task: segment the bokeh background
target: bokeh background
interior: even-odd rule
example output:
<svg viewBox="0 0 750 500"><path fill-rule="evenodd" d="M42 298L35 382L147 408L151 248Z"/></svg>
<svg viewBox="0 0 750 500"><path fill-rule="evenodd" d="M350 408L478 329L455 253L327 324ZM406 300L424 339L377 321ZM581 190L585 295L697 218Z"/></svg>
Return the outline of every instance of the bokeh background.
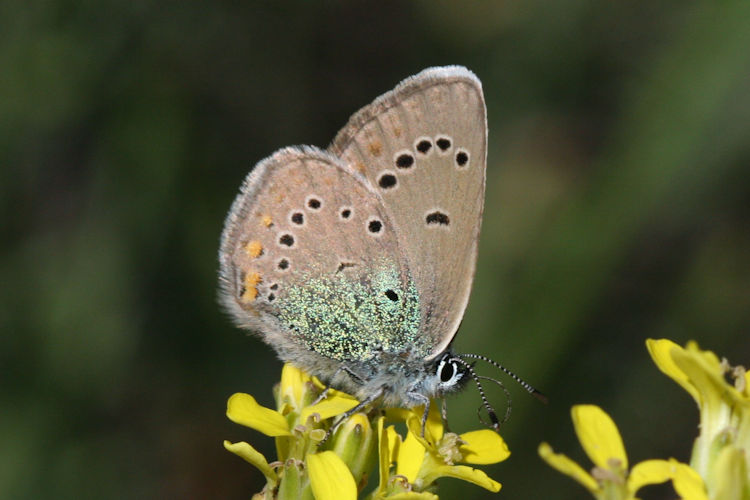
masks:
<svg viewBox="0 0 750 500"><path fill-rule="evenodd" d="M599 403L620 425L632 461L673 456L687 461L699 418L693 400L651 364L644 346L645 338L693 339L740 365L750 360L750 2L682 0L611 2L588 0L502 2L233 2L81 1L0 2L0 439L0 498L247 498L262 487L262 475L223 448L222 439L247 440L272 457L272 440L227 421L224 402L234 392L251 392L267 405L281 366L269 348L233 327L216 304L216 254L223 218L246 172L278 147L293 144L327 145L350 114L406 77L430 65L465 64L484 81L490 131L486 209L475 288L456 346L459 351L483 353L501 362L550 395L544 406L505 378L513 396L513 415L502 431L513 453L508 461L485 469L505 486L497 496L447 478L440 486L443 498L583 498L585 491L541 462L535 449L543 439L590 467L575 439L568 412L572 403ZM476 429L477 393L470 390L448 404L453 429ZM674 498L670 487L644 489L644 498ZM500 391L491 396L503 408Z"/></svg>

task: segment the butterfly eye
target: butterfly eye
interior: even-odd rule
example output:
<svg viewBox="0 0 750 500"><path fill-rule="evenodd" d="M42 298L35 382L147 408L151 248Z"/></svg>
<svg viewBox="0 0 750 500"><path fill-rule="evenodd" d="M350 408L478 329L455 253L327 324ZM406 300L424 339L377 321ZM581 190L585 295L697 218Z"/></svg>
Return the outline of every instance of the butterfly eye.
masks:
<svg viewBox="0 0 750 500"><path fill-rule="evenodd" d="M440 377L442 382L447 382L454 376L455 366L451 363L445 363L440 371Z"/></svg>
<svg viewBox="0 0 750 500"><path fill-rule="evenodd" d="M436 374L440 379L440 384L449 387L454 385L461 377L457 364L453 361L449 359L444 359L439 362L436 372Z"/></svg>

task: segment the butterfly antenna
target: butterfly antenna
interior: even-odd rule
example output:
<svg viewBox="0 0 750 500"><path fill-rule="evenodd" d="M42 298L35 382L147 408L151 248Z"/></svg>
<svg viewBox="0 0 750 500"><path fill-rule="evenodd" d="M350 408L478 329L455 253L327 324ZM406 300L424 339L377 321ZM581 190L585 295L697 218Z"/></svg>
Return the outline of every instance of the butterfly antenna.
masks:
<svg viewBox="0 0 750 500"><path fill-rule="evenodd" d="M474 354L459 354L457 357L477 359L484 361L496 367L508 375L525 389L532 395L544 403L548 403L548 398L540 391L539 391L508 369L493 360L482 355Z"/></svg>
<svg viewBox="0 0 750 500"><path fill-rule="evenodd" d="M472 365L462 359L455 357L454 359L465 367L475 381L482 400L482 405L479 409L483 406L487 411L492 424L485 422L479 414L479 420L487 426L492 428L496 431L499 431L500 422L494 409L489 402L487 398L479 377L473 369ZM507 418L507 411L506 413L506 420Z"/></svg>
<svg viewBox="0 0 750 500"><path fill-rule="evenodd" d="M502 424L506 422L509 418L511 413L512 401L510 393L504 384L499 380L489 377L479 375L478 378L483 380L487 380L492 382L498 385L503 391L506 397L507 404L506 408L506 412L503 419L499 422ZM481 406L478 410L481 410Z"/></svg>

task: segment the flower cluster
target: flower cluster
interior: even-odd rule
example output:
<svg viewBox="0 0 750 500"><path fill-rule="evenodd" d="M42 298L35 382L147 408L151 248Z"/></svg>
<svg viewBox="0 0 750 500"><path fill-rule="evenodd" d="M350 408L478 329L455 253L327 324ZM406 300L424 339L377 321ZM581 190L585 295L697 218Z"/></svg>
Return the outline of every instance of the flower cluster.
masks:
<svg viewBox="0 0 750 500"><path fill-rule="evenodd" d="M725 359L720 361L714 353L700 350L693 341L683 348L668 340L647 340L649 353L659 369L683 387L696 400L700 413L700 433L695 442L689 466L676 460L647 460L630 468L620 435L612 419L599 407L591 405L573 406L572 413L574 427L582 446L594 465L590 474L566 456L554 453L548 443L541 443L538 453L548 464L579 482L598 499L627 500L634 499L638 490L645 485L671 481L675 490L682 499L701 500L750 499L750 469L748 462L750 451L750 374L741 367L731 367Z"/></svg>
<svg viewBox="0 0 750 500"><path fill-rule="evenodd" d="M371 499L436 499L436 479L443 477L453 477L473 483L495 492L502 486L480 470L461 464L490 464L505 460L510 454L504 440L492 430L479 430L459 435L444 431L442 420L436 404L432 404L423 432L421 420L424 408L404 409L388 409L384 412L356 413L340 425L325 443L321 444L337 416L357 406L359 401L344 393L329 389L325 399L316 401L324 388L318 380L288 364L283 367L281 382L276 389L277 410L261 407L250 394L235 393L228 401L227 416L233 421L275 438L278 460L270 463L247 442L232 443L225 441L225 447L256 467L266 477L266 486L254 499L279 499L354 500L366 489L370 472L377 462L378 485L364 496ZM398 433L392 422L405 424L405 437Z"/></svg>
<svg viewBox="0 0 750 500"><path fill-rule="evenodd" d="M745 500L750 499L750 402L750 374L742 366L732 367L726 359L720 360L713 352L700 350L696 343L690 341L684 349L668 340L648 340L647 345L652 358L660 370L680 385L693 397L700 411L700 433L694 444L690 465L705 480L706 494L703 498L718 500L738 498Z"/></svg>
<svg viewBox="0 0 750 500"><path fill-rule="evenodd" d="M573 407L571 412L575 430L583 448L595 466L590 473L563 454L556 454L547 443L542 443L539 448L539 455L552 466L561 472L570 476L590 491L594 497L601 500L610 499L635 499L636 492L643 486L672 480L675 490L684 498L699 498L703 488L702 480L689 466L673 459L667 460L647 460L639 463L629 469L627 456L618 430L611 418L600 407L593 405L578 405Z"/></svg>

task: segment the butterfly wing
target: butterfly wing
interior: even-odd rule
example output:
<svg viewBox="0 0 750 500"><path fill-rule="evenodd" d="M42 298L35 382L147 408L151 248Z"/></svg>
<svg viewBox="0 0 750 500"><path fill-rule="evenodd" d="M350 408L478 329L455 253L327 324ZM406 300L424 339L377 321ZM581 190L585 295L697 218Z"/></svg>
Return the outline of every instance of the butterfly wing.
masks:
<svg viewBox="0 0 750 500"><path fill-rule="evenodd" d="M486 111L480 80L464 67L429 68L408 79L355 114L334 140L329 151L343 160L352 170L365 176L383 199L391 214L409 263L420 298L421 330L433 340L429 360L445 349L457 331L469 298L475 267L484 195L487 140Z"/></svg>
<svg viewBox="0 0 750 500"><path fill-rule="evenodd" d="M359 174L354 173L329 153L312 148L286 148L260 162L246 179L226 221L220 249L221 299L238 324L260 333L264 340L275 348L282 359L308 369L316 363L315 354L334 360L352 362L369 360L377 350L403 352L412 347L429 352L429 343L418 338L420 317L417 294L394 232L394 224L380 197Z"/></svg>

